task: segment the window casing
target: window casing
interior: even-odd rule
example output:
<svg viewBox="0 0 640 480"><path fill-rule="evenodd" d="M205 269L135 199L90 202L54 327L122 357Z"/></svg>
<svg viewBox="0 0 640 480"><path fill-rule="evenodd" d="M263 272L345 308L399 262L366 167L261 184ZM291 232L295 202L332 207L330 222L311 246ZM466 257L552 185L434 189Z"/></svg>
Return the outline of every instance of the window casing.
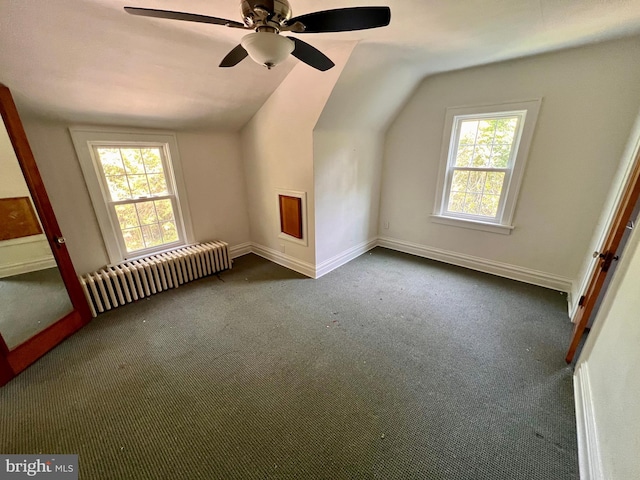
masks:
<svg viewBox="0 0 640 480"><path fill-rule="evenodd" d="M432 222L507 234L513 229L512 222L517 197L541 100L476 107L460 107L447 110L438 185Z"/></svg>
<svg viewBox="0 0 640 480"><path fill-rule="evenodd" d="M185 245L193 242L190 218L175 136L164 132L112 131L97 129L72 128L71 132L111 264L127 259L136 258Z"/></svg>

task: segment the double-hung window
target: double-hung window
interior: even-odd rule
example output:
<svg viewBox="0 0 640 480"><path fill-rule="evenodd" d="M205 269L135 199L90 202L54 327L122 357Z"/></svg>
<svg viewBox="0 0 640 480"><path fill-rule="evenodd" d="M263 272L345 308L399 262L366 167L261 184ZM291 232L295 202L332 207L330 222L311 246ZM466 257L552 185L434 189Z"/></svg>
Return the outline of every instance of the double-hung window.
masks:
<svg viewBox="0 0 640 480"><path fill-rule="evenodd" d="M173 135L161 133L112 132L101 130L73 128L71 132L111 262L138 257L184 245L191 241L189 216L178 158L177 144Z"/></svg>
<svg viewBox="0 0 640 480"><path fill-rule="evenodd" d="M540 100L520 103L478 107L451 108L447 110L440 172L433 221L453 225L502 233L510 233L517 197L540 104Z"/></svg>

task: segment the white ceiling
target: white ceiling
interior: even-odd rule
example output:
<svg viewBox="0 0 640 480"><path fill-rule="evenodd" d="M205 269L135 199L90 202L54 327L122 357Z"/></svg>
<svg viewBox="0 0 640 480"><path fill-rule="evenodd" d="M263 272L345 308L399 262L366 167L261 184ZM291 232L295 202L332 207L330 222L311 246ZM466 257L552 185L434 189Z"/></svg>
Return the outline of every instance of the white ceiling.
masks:
<svg viewBox="0 0 640 480"><path fill-rule="evenodd" d="M224 0L0 0L0 81L10 87L23 114L43 116L74 123L95 123L183 129L214 129L237 130L247 122L298 61L293 58L269 71L247 59L232 69L219 69L217 64L242 38L244 31L214 25L130 16L122 10L125 5L183 11L240 20L239 2ZM410 65L417 76L528 55L623 36L640 34L640 0L323 0L291 0L294 15L325 9L364 5L390 5L392 13L391 26L384 28L358 32L303 35L304 40L320 48L338 41L361 40L350 61L366 70L369 63L376 64L376 72ZM369 76L350 73L349 79L364 82L371 80ZM318 83L324 73L317 72Z"/></svg>

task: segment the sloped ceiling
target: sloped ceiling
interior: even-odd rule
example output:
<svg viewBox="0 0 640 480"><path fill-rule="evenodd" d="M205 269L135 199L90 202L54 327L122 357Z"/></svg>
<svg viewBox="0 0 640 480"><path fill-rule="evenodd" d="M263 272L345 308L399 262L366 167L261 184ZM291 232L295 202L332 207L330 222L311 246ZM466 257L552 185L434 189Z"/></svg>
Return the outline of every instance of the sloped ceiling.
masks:
<svg viewBox="0 0 640 480"><path fill-rule="evenodd" d="M269 72L248 59L232 69L219 69L217 64L241 39L243 31L217 26L131 16L122 11L125 5L183 11L240 20L239 2L224 0L36 0L22 1L0 0L0 81L11 88L22 114L53 118L62 121L165 128L238 130L249 120L295 65L294 57ZM523 56L627 35L640 34L640 0L477 0L461 1L439 0L326 0L322 2L307 0L291 0L295 15L318 10L361 5L390 5L393 19L389 27L367 31L332 34L306 34L303 39L321 48L328 42L357 40L362 42L351 57L352 66L344 80L357 89L359 84L393 69L411 69L416 79L429 74ZM317 72L318 82L322 82L322 72Z"/></svg>

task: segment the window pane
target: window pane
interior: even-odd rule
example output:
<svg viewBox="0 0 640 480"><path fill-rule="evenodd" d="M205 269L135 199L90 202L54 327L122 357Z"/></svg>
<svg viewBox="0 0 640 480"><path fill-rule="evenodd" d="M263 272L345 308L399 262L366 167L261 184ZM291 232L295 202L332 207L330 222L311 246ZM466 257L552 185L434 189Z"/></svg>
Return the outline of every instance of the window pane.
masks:
<svg viewBox="0 0 640 480"><path fill-rule="evenodd" d="M484 187L486 172L471 171L469 174L469 180L467 190L471 193L482 193Z"/></svg>
<svg viewBox="0 0 640 480"><path fill-rule="evenodd" d="M495 143L511 145L513 142L518 121L518 117L510 117L508 118L502 118L496 120L496 128Z"/></svg>
<svg viewBox="0 0 640 480"><path fill-rule="evenodd" d="M125 229L137 227L139 226L138 216L136 210L135 206L132 204L127 204L125 205L116 205L115 208L121 229Z"/></svg>
<svg viewBox="0 0 640 480"><path fill-rule="evenodd" d="M447 208L448 212L459 213L464 213L464 205L466 193L455 192L450 194L449 200L449 204Z"/></svg>
<svg viewBox="0 0 640 480"><path fill-rule="evenodd" d="M142 202L136 204L136 207L141 226L142 225L147 225L151 224L158 223L158 219L156 213L154 202Z"/></svg>
<svg viewBox="0 0 640 480"><path fill-rule="evenodd" d="M120 149L124 164L127 174L145 174L144 166L140 149L134 148L124 148Z"/></svg>
<svg viewBox="0 0 640 480"><path fill-rule="evenodd" d="M477 167L484 167L489 165L491 153L491 147L486 145L477 145L474 154L473 159L472 166Z"/></svg>
<svg viewBox="0 0 640 480"><path fill-rule="evenodd" d="M164 243L174 242L179 240L177 229L175 222L164 222L161 227Z"/></svg>
<svg viewBox="0 0 640 480"><path fill-rule="evenodd" d="M489 145L493 144L496 128L496 120L491 119L487 119L479 121L478 132L476 143L482 145L490 146Z"/></svg>
<svg viewBox="0 0 640 480"><path fill-rule="evenodd" d="M466 167L471 166L474 150L474 146L461 146L457 152L455 166L458 167Z"/></svg>
<svg viewBox="0 0 640 480"><path fill-rule="evenodd" d="M480 214L480 208L482 196L481 194L474 194L468 193L465 198L464 209L464 213L475 215Z"/></svg>
<svg viewBox="0 0 640 480"><path fill-rule="evenodd" d="M172 203L170 200L166 199L164 200L160 200L154 201L158 218L160 222L165 222L169 221L173 222L175 217L174 215Z"/></svg>
<svg viewBox="0 0 640 480"><path fill-rule="evenodd" d="M132 198L131 193L128 182L126 176L107 176L106 178L107 184L109 191L110 196L113 201L128 199Z"/></svg>
<svg viewBox="0 0 640 480"><path fill-rule="evenodd" d="M491 159L491 166L499 168L507 168L511 152L512 145L495 144L493 147Z"/></svg>
<svg viewBox="0 0 640 480"><path fill-rule="evenodd" d="M163 244L162 236L160 232L160 228L158 224L154 224L152 225L146 225L142 226L142 232L144 239L145 244L147 248L157 246Z"/></svg>
<svg viewBox="0 0 640 480"><path fill-rule="evenodd" d="M105 148L101 147L96 149L97 153L105 175L124 175L125 171L120 154L119 148Z"/></svg>
<svg viewBox="0 0 640 480"><path fill-rule="evenodd" d="M163 169L160 152L160 148L148 148L141 150L144 164L147 173L162 173Z"/></svg>
<svg viewBox="0 0 640 480"><path fill-rule="evenodd" d="M453 175L451 187L451 192L466 192L469 178L469 171L455 171Z"/></svg>
<svg viewBox="0 0 640 480"><path fill-rule="evenodd" d="M142 235L140 228L133 229L128 229L122 231L125 244L127 251L131 252L142 249L145 247Z"/></svg>
<svg viewBox="0 0 640 480"><path fill-rule="evenodd" d="M484 189L484 194L495 194L500 195L501 193L504 180L505 176L505 172L489 172L487 174Z"/></svg>
<svg viewBox="0 0 640 480"><path fill-rule="evenodd" d="M478 126L478 121L473 120L471 121L462 121L461 124L460 135L459 146L466 145L474 145L476 142L476 137Z"/></svg>
<svg viewBox="0 0 640 480"><path fill-rule="evenodd" d="M150 196L149 186L147 180L147 175L128 175L129 182L133 198L145 197Z"/></svg>
<svg viewBox="0 0 640 480"><path fill-rule="evenodd" d="M497 213L500 196L498 195L486 195L486 194L482 196L482 201L480 211L480 215L491 217L496 217Z"/></svg>
<svg viewBox="0 0 640 480"><path fill-rule="evenodd" d="M151 195L160 195L168 193L167 185L165 179L164 174L160 173L161 174L151 174L147 175L149 188Z"/></svg>

